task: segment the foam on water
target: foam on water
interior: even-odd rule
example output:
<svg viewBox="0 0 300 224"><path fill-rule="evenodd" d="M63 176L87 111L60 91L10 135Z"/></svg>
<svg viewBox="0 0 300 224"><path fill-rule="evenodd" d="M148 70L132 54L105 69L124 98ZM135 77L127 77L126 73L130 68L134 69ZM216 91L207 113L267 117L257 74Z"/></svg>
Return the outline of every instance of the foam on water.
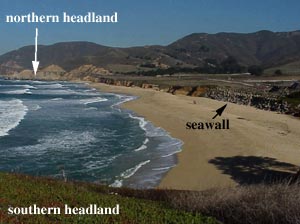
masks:
<svg viewBox="0 0 300 224"><path fill-rule="evenodd" d="M13 99L15 100L5 101L0 101L0 136L4 136L8 135L8 132L14 128L18 126L21 121L25 116L28 110L28 108L24 105L22 101L18 99Z"/></svg>
<svg viewBox="0 0 300 224"><path fill-rule="evenodd" d="M33 106L29 107L29 111L30 110L36 111L42 108L41 106L36 104L37 105L31 105Z"/></svg>
<svg viewBox="0 0 300 224"><path fill-rule="evenodd" d="M134 115L131 113L129 113L129 117L131 118L139 121L139 125L145 132L147 137L152 137L167 136L168 134L165 130L159 127L155 127L149 122L145 120L145 118Z"/></svg>
<svg viewBox="0 0 300 224"><path fill-rule="evenodd" d="M35 80L31 81L32 83L39 84L47 83L49 82L43 81L38 81ZM15 80L18 81L20 80Z"/></svg>
<svg viewBox="0 0 300 224"><path fill-rule="evenodd" d="M106 167L113 161L121 155L115 155L117 156L112 156L109 158L104 159L106 160L90 161L88 162L83 164L83 166L87 169L85 170L90 171L100 169Z"/></svg>
<svg viewBox="0 0 300 224"><path fill-rule="evenodd" d="M157 171L168 170L174 167L175 167L175 165L174 166L162 167L158 168L154 168L151 170Z"/></svg>
<svg viewBox="0 0 300 224"><path fill-rule="evenodd" d="M98 91L94 88L92 88L90 89L84 90L84 92L89 92L87 93L91 92L95 92Z"/></svg>
<svg viewBox="0 0 300 224"><path fill-rule="evenodd" d="M147 149L147 146L143 144L144 145L142 145L138 148L133 151L137 151L136 152L146 149Z"/></svg>
<svg viewBox="0 0 300 224"><path fill-rule="evenodd" d="M47 90L43 90L43 92L38 93L42 95L44 94L49 95L47 94L54 95L69 95L71 94L78 95L78 92L72 91L74 90L66 89L45 89Z"/></svg>
<svg viewBox="0 0 300 224"><path fill-rule="evenodd" d="M63 85L59 83L56 83L52 84L46 84L38 85L37 84L38 88L57 89L64 88L64 85Z"/></svg>
<svg viewBox="0 0 300 224"><path fill-rule="evenodd" d="M111 106L113 108L118 107L116 106L120 106L119 105L132 100L136 99L138 97L133 96L129 96L116 94L111 94L117 97L117 98L121 100Z"/></svg>
<svg viewBox="0 0 300 224"><path fill-rule="evenodd" d="M161 156L163 157L163 158L171 156L176 154L182 151L181 148L180 150L172 152L166 155Z"/></svg>
<svg viewBox="0 0 300 224"><path fill-rule="evenodd" d="M138 152L136 151L140 151L146 149L147 149L147 145L146 144L150 141L148 140L150 139L146 138L143 143L140 147L134 150L134 151Z"/></svg>
<svg viewBox="0 0 300 224"><path fill-rule="evenodd" d="M121 174L119 178L112 184L109 186L116 187L121 187L124 179L126 179L134 175L140 168L149 163L150 163L150 160L145 160L147 161L144 161L129 169L128 169L122 173Z"/></svg>
<svg viewBox="0 0 300 224"><path fill-rule="evenodd" d="M107 101L108 99L100 97L93 97L95 98L83 99L79 101L86 105L94 103L103 102Z"/></svg>
<svg viewBox="0 0 300 224"><path fill-rule="evenodd" d="M139 125L141 128L142 129L147 132L146 126L148 122L142 117L135 116L131 114L129 114L129 116L130 118L135 119L139 121Z"/></svg>
<svg viewBox="0 0 300 224"><path fill-rule="evenodd" d="M87 131L82 132L65 130L51 135L48 135L38 140L38 144L26 146L18 147L10 150L10 154L19 154L30 156L36 156L41 155L47 152L61 151L65 152L69 151L71 152L76 149L77 150L83 150L87 148L91 144L97 140L93 132Z"/></svg>
<svg viewBox="0 0 300 224"><path fill-rule="evenodd" d="M18 95L18 94L22 95L20 94L32 94L30 91L30 89L21 89L17 90L13 90L1 92L1 93L6 94Z"/></svg>
<svg viewBox="0 0 300 224"><path fill-rule="evenodd" d="M122 178L126 179L132 176L143 166L150 162L150 160L145 160L147 161L144 161L136 165L136 166L129 169L122 173L121 176Z"/></svg>
<svg viewBox="0 0 300 224"><path fill-rule="evenodd" d="M48 136L40 140L40 144L44 145L48 148L59 150L72 150L81 146L85 147L93 142L97 141L94 132L88 131L79 131L65 130L63 131L58 133L51 136L51 135ZM59 149L56 147L60 147Z"/></svg>
<svg viewBox="0 0 300 224"><path fill-rule="evenodd" d="M94 110L98 110L98 108L94 107L88 107L83 110L85 110L89 111Z"/></svg>
<svg viewBox="0 0 300 224"><path fill-rule="evenodd" d="M29 89L36 89L38 88L31 85L22 85L22 87Z"/></svg>
<svg viewBox="0 0 300 224"><path fill-rule="evenodd" d="M26 89L37 89L37 88L31 85L0 85L0 86L7 87L13 87L11 88L18 87L22 87Z"/></svg>

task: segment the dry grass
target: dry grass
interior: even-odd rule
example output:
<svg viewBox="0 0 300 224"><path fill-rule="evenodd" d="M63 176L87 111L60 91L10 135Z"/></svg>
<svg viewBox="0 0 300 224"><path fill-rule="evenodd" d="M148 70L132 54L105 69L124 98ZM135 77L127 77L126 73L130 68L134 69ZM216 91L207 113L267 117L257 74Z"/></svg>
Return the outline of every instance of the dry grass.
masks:
<svg viewBox="0 0 300 224"><path fill-rule="evenodd" d="M168 203L172 207L178 209L202 214L217 218L221 223L236 224L296 224L300 223L300 188L299 184L288 185L287 183L280 183L282 184L264 185L265 184L244 186L235 188L221 189L213 189L208 191L200 192L164 190L152 190L138 191L127 189L119 189L118 191L121 195L132 196L139 198L144 198L163 201Z"/></svg>
<svg viewBox="0 0 300 224"><path fill-rule="evenodd" d="M271 224L295 224L300 223L300 189L299 185L278 184L274 185L265 185L247 186L221 190L212 190L200 193L201 192L182 192L178 194L178 196L169 198L169 201L173 207L183 209L190 211L195 211L212 216L225 223L236 224L252 224L256 223Z"/></svg>

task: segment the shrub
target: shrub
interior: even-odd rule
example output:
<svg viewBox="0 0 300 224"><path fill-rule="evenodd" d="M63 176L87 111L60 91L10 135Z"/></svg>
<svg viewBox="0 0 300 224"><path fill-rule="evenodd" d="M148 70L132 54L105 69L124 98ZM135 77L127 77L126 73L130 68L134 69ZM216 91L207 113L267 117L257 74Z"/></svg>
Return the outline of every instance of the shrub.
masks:
<svg viewBox="0 0 300 224"><path fill-rule="evenodd" d="M259 66L255 65L250 66L248 68L248 72L252 75L254 75L259 76L263 74L263 68Z"/></svg>
<svg viewBox="0 0 300 224"><path fill-rule="evenodd" d="M278 69L273 73L276 75L282 75L283 74L281 70L279 69Z"/></svg>

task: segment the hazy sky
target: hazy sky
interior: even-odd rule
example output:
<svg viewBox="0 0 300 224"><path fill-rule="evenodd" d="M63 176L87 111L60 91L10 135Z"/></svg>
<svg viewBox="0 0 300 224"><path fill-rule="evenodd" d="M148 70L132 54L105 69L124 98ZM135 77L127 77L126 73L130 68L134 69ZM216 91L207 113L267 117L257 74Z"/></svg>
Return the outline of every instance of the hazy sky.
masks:
<svg viewBox="0 0 300 224"><path fill-rule="evenodd" d="M0 39L0 54L26 45L30 45L34 44L35 27L39 27L39 44L50 44L58 42L81 40L94 42L105 45L122 47L153 44L166 45L188 34L198 32L214 33L221 32L254 32L262 29L276 31L283 31L300 30L300 0L294 0L182 0L154 0L150 1L136 0L34 0L1 0L0 7L0 28L1 32ZM110 14L114 12L118 12L119 20L117 24L9 24L4 22L6 15L27 14L34 11L38 14L57 14L61 15L64 11L70 14L85 14L91 10L99 14Z"/></svg>

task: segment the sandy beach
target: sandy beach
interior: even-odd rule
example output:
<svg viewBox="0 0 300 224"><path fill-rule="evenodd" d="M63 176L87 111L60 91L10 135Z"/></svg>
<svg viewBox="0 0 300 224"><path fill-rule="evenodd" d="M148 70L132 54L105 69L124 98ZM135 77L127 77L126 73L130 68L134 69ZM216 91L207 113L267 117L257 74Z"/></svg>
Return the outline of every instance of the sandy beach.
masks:
<svg viewBox="0 0 300 224"><path fill-rule="evenodd" d="M198 190L203 190L218 187L227 187L247 183L258 183L270 176L277 178L286 177L295 172L300 164L300 119L290 116L256 109L252 107L228 103L227 107L221 118L211 119L215 114L215 110L226 103L205 98L174 95L149 89L133 88L107 85L103 84L90 84L100 91L105 92L123 93L138 96L137 100L124 103L122 107L132 110L155 125L163 128L169 132L171 136L180 139L184 142L182 152L178 153L178 164L168 172L159 185L160 188ZM230 130L186 130L186 122L205 122L220 121L224 119L230 119Z"/></svg>

